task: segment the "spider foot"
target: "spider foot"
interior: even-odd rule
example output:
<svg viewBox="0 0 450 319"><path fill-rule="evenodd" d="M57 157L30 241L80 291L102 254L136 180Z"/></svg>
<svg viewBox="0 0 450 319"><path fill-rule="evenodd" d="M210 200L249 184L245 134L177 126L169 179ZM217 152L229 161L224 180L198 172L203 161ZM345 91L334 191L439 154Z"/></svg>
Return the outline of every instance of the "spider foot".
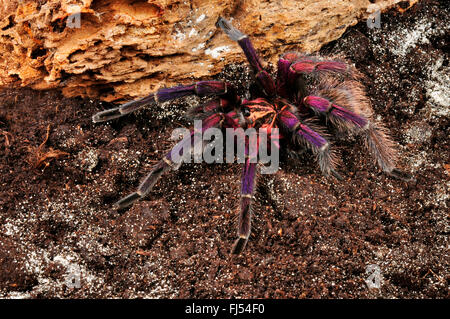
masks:
<svg viewBox="0 0 450 319"><path fill-rule="evenodd" d="M248 237L241 236L243 237L239 237L235 242L231 251L231 254L234 255L239 255L244 249L248 241Z"/></svg>
<svg viewBox="0 0 450 319"><path fill-rule="evenodd" d="M122 116L122 114L119 107L116 107L114 108L99 112L93 115L92 118L93 123L96 123L106 121L117 118Z"/></svg>
<svg viewBox="0 0 450 319"><path fill-rule="evenodd" d="M332 168L331 170L330 168L330 173L337 179L341 181L344 179L336 170Z"/></svg>
<svg viewBox="0 0 450 319"><path fill-rule="evenodd" d="M246 35L241 32L237 29L227 20L221 17L220 16L217 22L216 21L216 26L220 28L226 33L228 37L234 41L238 41L246 37Z"/></svg>
<svg viewBox="0 0 450 319"><path fill-rule="evenodd" d="M102 122L118 118L135 111L147 105L154 104L156 103L155 94L150 94L149 96L123 104L121 106L99 112L93 115L92 119L94 123Z"/></svg>
<svg viewBox="0 0 450 319"><path fill-rule="evenodd" d="M388 172L388 174L398 179L402 180L406 182L414 181L415 180L412 175L404 171L395 168L391 170L393 171Z"/></svg>
<svg viewBox="0 0 450 319"><path fill-rule="evenodd" d="M124 208L129 206L136 201L142 198L142 197L139 193L135 192L121 199L114 204L114 206L118 209Z"/></svg>

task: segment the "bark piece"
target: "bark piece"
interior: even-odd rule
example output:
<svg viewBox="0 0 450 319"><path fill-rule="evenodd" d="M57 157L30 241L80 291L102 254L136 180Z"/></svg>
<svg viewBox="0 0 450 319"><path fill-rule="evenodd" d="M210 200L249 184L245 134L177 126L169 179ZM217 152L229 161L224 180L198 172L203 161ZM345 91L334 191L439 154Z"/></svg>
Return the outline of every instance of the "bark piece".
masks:
<svg viewBox="0 0 450 319"><path fill-rule="evenodd" d="M237 27L251 36L256 48L266 60L275 63L280 53L290 50L315 51L325 44L340 37L347 28L379 9L383 11L401 3L401 11L418 1L381 0L374 4L367 0L344 0L340 1L314 0L297 1L293 0L272 1L252 0L237 1L203 0L180 1L172 0L52 0L45 1L22 0L0 0L0 86L28 86L37 89L61 88L66 96L87 96L109 101L131 99L145 95L163 86L169 86L212 77L222 69L225 64L244 61L244 57L237 45L216 29L215 24L219 16L230 18Z"/></svg>

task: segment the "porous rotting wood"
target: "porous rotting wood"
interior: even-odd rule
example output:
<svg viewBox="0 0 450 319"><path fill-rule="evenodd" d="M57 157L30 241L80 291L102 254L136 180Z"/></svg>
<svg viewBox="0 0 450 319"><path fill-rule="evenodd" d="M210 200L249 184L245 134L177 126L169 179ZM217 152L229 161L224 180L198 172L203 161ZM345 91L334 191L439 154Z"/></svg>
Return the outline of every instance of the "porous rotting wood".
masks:
<svg viewBox="0 0 450 319"><path fill-rule="evenodd" d="M171 0L53 0L44 1L24 0L0 0L0 85L28 86L37 89L61 88L66 96L82 96L95 97L107 101L143 96L162 86L169 86L215 75L227 64L244 60L239 48L216 29L215 23L220 15L233 19L233 23L252 37L255 45L268 61L275 62L279 53L292 49L314 52L324 44L340 37L348 27L367 18L369 14L378 9L383 11L394 6L405 9L418 1L382 0L378 1L358 0L331 1L327 0L296 0L274 1L248 0L244 1L200 0L185 1Z"/></svg>

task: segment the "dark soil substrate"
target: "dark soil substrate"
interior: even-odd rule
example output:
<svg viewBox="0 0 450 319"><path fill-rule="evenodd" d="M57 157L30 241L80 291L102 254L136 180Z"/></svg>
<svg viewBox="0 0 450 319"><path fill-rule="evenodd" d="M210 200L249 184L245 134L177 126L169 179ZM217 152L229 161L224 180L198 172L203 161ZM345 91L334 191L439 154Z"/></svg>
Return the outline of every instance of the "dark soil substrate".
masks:
<svg viewBox="0 0 450 319"><path fill-rule="evenodd" d="M76 298L92 297L243 298L449 298L449 157L449 9L443 1L424 1L402 15L396 9L382 16L381 29L368 29L365 22L349 29L342 38L324 47L322 53L345 54L367 77L366 83L375 111L390 129L401 150L400 166L413 173L416 182L406 183L382 174L369 157L358 137L333 142L344 160L340 170L345 177L343 181L322 177L311 155L297 160L285 158L278 173L260 178L251 239L242 256L230 258L229 252L235 237L239 198L240 165L234 164L188 164L163 178L146 199L125 210L117 211L111 207L114 202L135 189L141 179L172 144L169 138L173 129L188 124L181 115L197 99L191 99L146 110L106 124L92 124L91 115L112 105L95 101L63 98L58 92L38 92L27 89L13 89L0 92L0 296L34 298L53 297ZM239 85L249 77L248 67L231 65L218 76ZM365 281L370 275L365 269L370 265L378 266L382 274L381 288L369 289Z"/></svg>

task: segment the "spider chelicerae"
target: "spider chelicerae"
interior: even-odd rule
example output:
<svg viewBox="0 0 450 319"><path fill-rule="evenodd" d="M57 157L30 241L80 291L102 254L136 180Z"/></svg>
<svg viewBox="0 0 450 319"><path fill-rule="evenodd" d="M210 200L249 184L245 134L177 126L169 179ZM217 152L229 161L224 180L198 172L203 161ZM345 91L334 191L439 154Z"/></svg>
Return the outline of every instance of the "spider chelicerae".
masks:
<svg viewBox="0 0 450 319"><path fill-rule="evenodd" d="M275 81L264 68L248 36L242 33L227 20L220 17L216 23L231 39L237 42L242 49L253 71L256 85L251 86L250 99L241 98L232 84L221 81L201 81L193 84L161 89L143 98L98 113L93 116L93 122L103 122L123 116L146 106L192 95L201 97L214 96L211 100L188 111L188 118L201 120L202 130L213 128L252 128L259 129L264 128L271 138L281 138L284 143L274 145L299 145L315 154L322 173L341 179L336 169L338 159L331 147L326 126L331 126L332 132L363 135L366 146L382 170L392 176L407 181L411 179L410 175L396 168L395 163L397 156L394 143L389 136L386 128L374 119L372 109L361 82L363 77L354 67L343 60L291 52L281 55ZM251 221L251 207L255 190L255 183L258 173L258 163L246 152L241 180L240 211L238 222L238 237L232 249L232 254L240 254L245 247L250 235ZM140 184L137 191L121 199L114 205L118 208L123 208L146 196L164 172L178 168L180 164L173 160L183 140L162 158ZM275 128L280 131L276 135L271 133ZM194 137L186 142L193 145ZM249 144L246 140L245 146L247 151Z"/></svg>

